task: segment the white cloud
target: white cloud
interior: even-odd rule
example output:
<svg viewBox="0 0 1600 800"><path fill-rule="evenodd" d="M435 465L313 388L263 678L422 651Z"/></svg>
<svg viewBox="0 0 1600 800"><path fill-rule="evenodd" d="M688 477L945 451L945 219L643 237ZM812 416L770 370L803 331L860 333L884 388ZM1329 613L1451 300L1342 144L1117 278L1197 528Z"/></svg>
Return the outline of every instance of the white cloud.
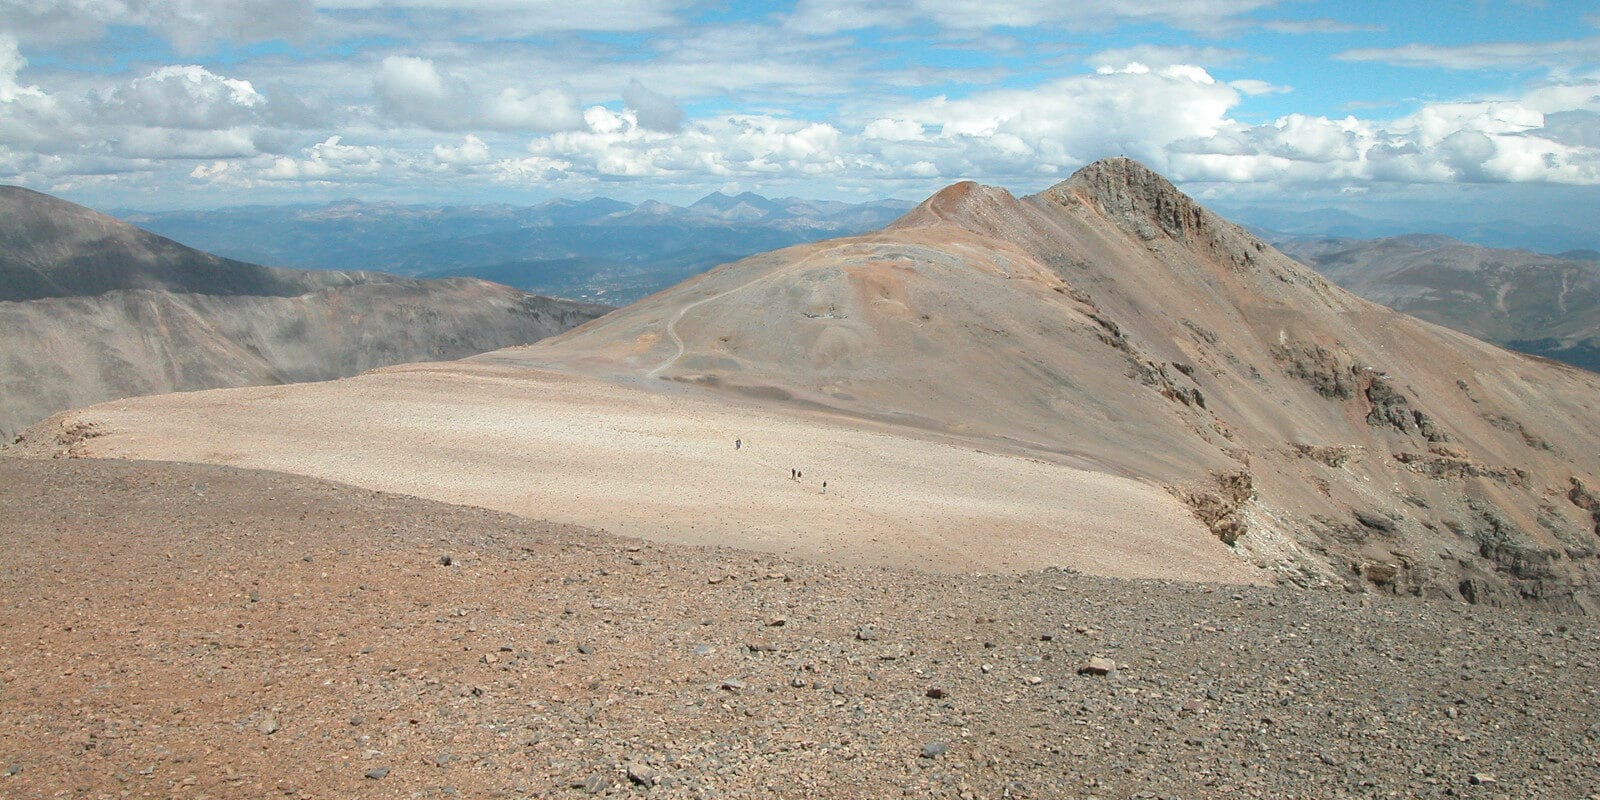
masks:
<svg viewBox="0 0 1600 800"><path fill-rule="evenodd" d="M1229 82L1230 86L1247 96L1258 96L1274 94L1284 94L1293 91L1292 87L1275 85L1265 81L1253 79L1238 79Z"/></svg>
<svg viewBox="0 0 1600 800"><path fill-rule="evenodd" d="M1500 67L1524 69L1534 66L1561 68L1600 61L1600 37L1556 41L1490 42L1456 45L1411 44L1387 48L1358 48L1338 53L1335 57L1342 60L1379 62L1409 67L1433 67L1460 70Z"/></svg>
<svg viewBox="0 0 1600 800"><path fill-rule="evenodd" d="M1600 185L1600 137L1589 135L1584 124L1600 117L1600 81L1592 80L1557 91L1547 85L1534 94L1540 104L1508 99L1428 104L1409 116L1390 121L1338 119L1291 114L1267 126L1234 126L1209 137L1198 137L1173 143L1171 162L1179 177L1198 180L1292 183L1387 182L1412 183L1524 183L1531 182ZM1548 115L1536 106L1560 97L1582 98L1582 107Z"/></svg>
<svg viewBox="0 0 1600 800"><path fill-rule="evenodd" d="M676 132L681 128L684 117L683 111L671 98L648 89L638 80L634 78L622 92L622 98L627 108L635 112L640 125L649 129L667 132Z"/></svg>
<svg viewBox="0 0 1600 800"><path fill-rule="evenodd" d="M921 123L907 119L898 119L880 118L869 123L862 132L866 138L900 142L911 141L922 141L925 137L926 131Z"/></svg>
<svg viewBox="0 0 1600 800"><path fill-rule="evenodd" d="M587 131L556 134L530 142L529 149L543 167L562 163L564 172L614 178L676 176L806 176L837 172L845 166L841 150L843 136L832 125L758 115L738 115L700 121L673 135L643 127L632 110L617 112L596 105L585 112Z"/></svg>
<svg viewBox="0 0 1600 800"><path fill-rule="evenodd" d="M1240 15L1274 5L1276 0L1078 0L1069 3L1058 0L799 0L787 23L794 29L810 33L830 33L876 27L907 27L922 20L955 30L980 30L1001 27L1025 28L1049 25L1075 30L1100 29L1122 21L1157 22L1193 30L1220 30L1238 25Z"/></svg>
<svg viewBox="0 0 1600 800"><path fill-rule="evenodd" d="M56 99L36 86L20 83L19 75L28 62L21 54L15 39L0 33L0 148L15 148L49 150L59 146L59 137L71 134L72 123Z"/></svg>
<svg viewBox="0 0 1600 800"><path fill-rule="evenodd" d="M478 119L482 127L498 130L531 131L569 130L579 127L581 119L575 98L563 89L548 88L528 93L516 88L505 88L484 104Z"/></svg>
<svg viewBox="0 0 1600 800"><path fill-rule="evenodd" d="M92 41L103 36L108 26L125 26L148 29L184 53L199 52L223 40L243 42L302 37L310 31L313 18L312 0L107 0L0 0L0 19L5 19L8 29L23 41L45 43Z"/></svg>
<svg viewBox="0 0 1600 800"><path fill-rule="evenodd" d="M333 136L304 150L300 158L276 157L262 176L271 179L312 179L316 180L351 179L377 175L394 159L377 146L343 145L341 136Z"/></svg>
<svg viewBox="0 0 1600 800"><path fill-rule="evenodd" d="M389 56L384 59L374 85L381 109L393 119L441 131L460 131L478 129L542 132L575 128L580 122L575 99L565 91L553 87L529 91L519 87L505 87L487 94L478 91L464 79L442 73L430 59L406 56Z"/></svg>
<svg viewBox="0 0 1600 800"><path fill-rule="evenodd" d="M1235 49L1201 46L1138 45L1133 47L1104 50L1093 54L1085 60L1088 65L1097 69L1121 69L1132 63L1137 63L1158 68L1181 64L1213 67L1230 65L1245 60L1248 54Z"/></svg>
<svg viewBox="0 0 1600 800"><path fill-rule="evenodd" d="M360 19L359 27L370 30L412 32L421 27L440 37L508 37L576 31L641 31L668 26L677 23L677 9L687 4L670 0L453 0L316 0L319 8Z"/></svg>
<svg viewBox="0 0 1600 800"><path fill-rule="evenodd" d="M249 81L225 78L198 65L162 67L145 76L102 93L95 104L95 112L105 120L128 122L149 126L208 130L232 126L260 120L267 107L267 98L257 91Z"/></svg>
<svg viewBox="0 0 1600 800"><path fill-rule="evenodd" d="M442 163L452 165L461 165L480 164L489 161L490 150L483 140L472 134L467 134L459 146L437 145L433 148L434 157Z"/></svg>
<svg viewBox="0 0 1600 800"><path fill-rule="evenodd" d="M1174 66L1155 71L1141 66L1061 79L1031 90L996 90L957 100L936 99L893 110L892 118L912 121L936 132L924 159L940 164L946 175L978 174L1032 179L1043 171L1062 171L1096 158L1122 153L1160 164L1165 143L1198 130L1209 136L1228 124L1226 113L1239 102L1240 94L1196 66Z"/></svg>
<svg viewBox="0 0 1600 800"><path fill-rule="evenodd" d="M239 158L258 154L255 140L250 131L238 128L222 130L201 130L135 127L127 130L111 142L114 152L122 156L145 159L172 159Z"/></svg>

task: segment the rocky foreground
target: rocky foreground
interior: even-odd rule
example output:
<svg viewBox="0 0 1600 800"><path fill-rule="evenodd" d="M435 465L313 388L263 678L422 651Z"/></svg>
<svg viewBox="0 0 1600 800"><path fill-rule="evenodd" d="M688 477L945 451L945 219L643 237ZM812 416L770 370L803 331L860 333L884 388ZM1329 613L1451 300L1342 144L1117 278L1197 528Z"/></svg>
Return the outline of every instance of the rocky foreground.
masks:
<svg viewBox="0 0 1600 800"><path fill-rule="evenodd" d="M1057 571L1001 576L934 576L908 571L827 567L734 551L670 547L273 473L155 463L0 459L4 557L0 591L0 797L500 797L586 795L685 797L1600 797L1600 626L1586 618L1320 591L1103 579Z"/></svg>

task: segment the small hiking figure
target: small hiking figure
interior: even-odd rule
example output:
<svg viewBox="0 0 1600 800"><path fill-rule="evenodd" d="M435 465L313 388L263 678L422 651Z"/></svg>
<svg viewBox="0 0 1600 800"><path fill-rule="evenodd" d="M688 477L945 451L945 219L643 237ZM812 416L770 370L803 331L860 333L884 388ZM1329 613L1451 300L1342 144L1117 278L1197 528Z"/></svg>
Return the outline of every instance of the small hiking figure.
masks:
<svg viewBox="0 0 1600 800"><path fill-rule="evenodd" d="M821 485L822 491L825 494L827 486L827 482L823 481Z"/></svg>
<svg viewBox="0 0 1600 800"><path fill-rule="evenodd" d="M797 480L803 478L803 472L797 471L795 476Z"/></svg>
<svg viewBox="0 0 1600 800"><path fill-rule="evenodd" d="M735 446L736 451L740 449L742 444L742 440L736 437Z"/></svg>
<svg viewBox="0 0 1600 800"><path fill-rule="evenodd" d="M798 480L798 475L795 469L791 467L791 480Z"/></svg>

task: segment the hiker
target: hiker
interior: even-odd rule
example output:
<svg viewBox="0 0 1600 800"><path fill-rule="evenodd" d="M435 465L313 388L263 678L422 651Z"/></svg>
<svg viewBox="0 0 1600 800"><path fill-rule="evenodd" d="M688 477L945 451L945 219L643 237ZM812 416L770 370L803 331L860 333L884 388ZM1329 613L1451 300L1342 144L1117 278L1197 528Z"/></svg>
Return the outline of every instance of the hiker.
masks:
<svg viewBox="0 0 1600 800"><path fill-rule="evenodd" d="M793 468L791 468L791 480L795 480L798 478L796 470Z"/></svg>
<svg viewBox="0 0 1600 800"><path fill-rule="evenodd" d="M742 444L742 440L740 438L736 438L735 443L735 447L736 451L740 449Z"/></svg>

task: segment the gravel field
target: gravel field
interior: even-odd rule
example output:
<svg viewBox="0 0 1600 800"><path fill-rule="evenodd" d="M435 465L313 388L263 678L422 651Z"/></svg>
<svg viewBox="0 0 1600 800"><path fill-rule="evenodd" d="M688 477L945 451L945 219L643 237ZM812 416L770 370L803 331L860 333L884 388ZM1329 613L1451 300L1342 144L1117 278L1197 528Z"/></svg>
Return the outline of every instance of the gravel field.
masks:
<svg viewBox="0 0 1600 800"><path fill-rule="evenodd" d="M0 797L521 797L600 795L670 797L1432 797L1579 798L1600 796L1600 635L1593 619L1324 591L1101 578L1060 571L986 577L805 563L743 551L658 544L270 472L145 462L0 459L5 555L0 595Z"/></svg>

